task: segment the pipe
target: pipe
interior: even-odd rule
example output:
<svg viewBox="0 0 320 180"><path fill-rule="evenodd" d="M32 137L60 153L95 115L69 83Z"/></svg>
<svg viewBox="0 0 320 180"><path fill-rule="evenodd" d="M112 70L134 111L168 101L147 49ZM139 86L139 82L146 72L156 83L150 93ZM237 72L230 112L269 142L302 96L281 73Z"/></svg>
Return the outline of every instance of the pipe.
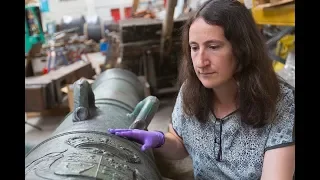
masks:
<svg viewBox="0 0 320 180"><path fill-rule="evenodd" d="M164 53L167 52L167 49L170 49L172 37L171 38L173 28L174 20L174 15L175 7L177 4L177 0L168 0L168 1L166 4L166 13L165 18L162 24L162 32L160 48L160 65L163 63Z"/></svg>
<svg viewBox="0 0 320 180"><path fill-rule="evenodd" d="M95 81L91 86L86 80L80 79L74 83L74 111L69 113L64 120L48 139L45 140L33 148L25 157L25 179L34 180L43 179L66 180L81 179L79 180L98 179L149 180L160 180L161 176L156 166L152 151L150 150L143 152L140 149L141 145L123 138L118 137L107 132L108 128L123 128L146 129L158 108L159 102L157 98L153 96L144 98L143 85L134 74L126 70L114 68L103 72Z"/></svg>
<svg viewBox="0 0 320 180"><path fill-rule="evenodd" d="M132 17L137 10L140 2L139 0L138 0L133 0L132 8L131 15Z"/></svg>

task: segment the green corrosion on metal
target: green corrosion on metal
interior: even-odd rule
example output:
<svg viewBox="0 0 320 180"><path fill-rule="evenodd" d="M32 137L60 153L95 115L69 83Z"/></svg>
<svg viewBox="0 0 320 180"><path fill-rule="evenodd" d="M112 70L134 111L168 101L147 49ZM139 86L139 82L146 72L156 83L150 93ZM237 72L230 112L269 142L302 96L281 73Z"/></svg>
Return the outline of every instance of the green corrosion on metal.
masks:
<svg viewBox="0 0 320 180"><path fill-rule="evenodd" d="M139 80L132 72L121 69L110 69L100 74L93 84L89 84L85 79L81 79L74 83L74 110L66 116L62 122L49 138L32 148L26 146L25 171L25 179L29 180L62 179L78 179L87 180L91 179L112 180L116 179L129 180L161 180L161 175L157 168L152 150L141 152L141 144L133 142L128 139L119 137L106 131L111 128L118 128L125 129L129 128L142 129L146 129L151 121L157 110L159 105L159 100L153 96L145 97L143 85Z"/></svg>
<svg viewBox="0 0 320 180"><path fill-rule="evenodd" d="M92 116L93 112L95 109L95 97L90 85L89 82L84 79L80 79L74 83L74 107L73 120L74 122L86 120Z"/></svg>
<svg viewBox="0 0 320 180"><path fill-rule="evenodd" d="M146 130L151 121L158 109L160 103L158 99L154 96L148 96L148 97L138 103L134 110L131 114L128 114L128 117L135 121L131 124L129 128L132 129L144 129Z"/></svg>

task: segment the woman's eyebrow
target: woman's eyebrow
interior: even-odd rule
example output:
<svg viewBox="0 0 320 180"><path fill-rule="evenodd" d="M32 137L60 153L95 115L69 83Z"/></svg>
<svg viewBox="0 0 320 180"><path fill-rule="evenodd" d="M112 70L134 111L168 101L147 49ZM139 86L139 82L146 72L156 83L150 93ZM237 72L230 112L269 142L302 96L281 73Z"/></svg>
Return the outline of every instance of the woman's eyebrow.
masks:
<svg viewBox="0 0 320 180"><path fill-rule="evenodd" d="M223 41L215 39L210 40L206 41L205 40L204 44L223 44Z"/></svg>
<svg viewBox="0 0 320 180"><path fill-rule="evenodd" d="M223 44L223 41L215 39L211 39L213 40L208 40L203 43L203 44L207 45L208 44ZM189 45L196 45L199 43L193 42L195 41L191 41L190 40Z"/></svg>

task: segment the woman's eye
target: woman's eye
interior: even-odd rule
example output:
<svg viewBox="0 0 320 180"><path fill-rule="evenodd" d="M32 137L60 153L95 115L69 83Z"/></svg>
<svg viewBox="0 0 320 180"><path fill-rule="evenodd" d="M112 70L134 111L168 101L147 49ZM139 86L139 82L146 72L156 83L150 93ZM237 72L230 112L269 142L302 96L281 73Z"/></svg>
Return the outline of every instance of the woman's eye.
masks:
<svg viewBox="0 0 320 180"><path fill-rule="evenodd" d="M192 47L191 46L192 51L194 51L198 50L198 47L194 47L196 46Z"/></svg>
<svg viewBox="0 0 320 180"><path fill-rule="evenodd" d="M219 46L209 46L209 48L215 50L219 48Z"/></svg>

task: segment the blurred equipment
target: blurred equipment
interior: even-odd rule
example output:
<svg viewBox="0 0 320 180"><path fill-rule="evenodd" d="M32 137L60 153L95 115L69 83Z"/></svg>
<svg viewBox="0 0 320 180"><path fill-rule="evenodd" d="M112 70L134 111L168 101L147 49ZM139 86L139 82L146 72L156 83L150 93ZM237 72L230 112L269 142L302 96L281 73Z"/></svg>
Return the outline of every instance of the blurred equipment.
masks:
<svg viewBox="0 0 320 180"><path fill-rule="evenodd" d="M64 65L68 65L69 63L64 52L64 49L60 47L61 48L57 48L51 47L49 51L47 52L48 56L48 61L47 72L51 72L50 71L57 68L57 66Z"/></svg>
<svg viewBox="0 0 320 180"><path fill-rule="evenodd" d="M40 9L38 6L32 5L26 5L25 8L25 75L26 77L34 75L32 65L32 61L31 61L34 56L41 51L42 44L45 42L45 38L44 33L42 27L42 22L41 18Z"/></svg>
<svg viewBox="0 0 320 180"><path fill-rule="evenodd" d="M53 22L48 22L46 26L47 28L47 33L50 35L54 34L56 31L56 24L53 20Z"/></svg>
<svg viewBox="0 0 320 180"><path fill-rule="evenodd" d="M138 0L133 0L132 10L131 15L131 17L136 18L150 18L152 19L156 17L154 11L153 13L153 8L152 1L148 1L148 5L147 5L146 9L138 11L137 11L140 1Z"/></svg>
<svg viewBox="0 0 320 180"><path fill-rule="evenodd" d="M283 68L285 63L286 63L286 59L288 55L294 48L295 38L294 33L295 27L284 27L267 41L266 43L269 48L269 55L274 61L274 67L275 71L277 71Z"/></svg>
<svg viewBox="0 0 320 180"><path fill-rule="evenodd" d="M40 8L37 6L30 5L26 5L25 8L25 54L28 54L32 48L33 48L36 46L41 47L41 45L45 42L45 38L44 33L42 28L42 24Z"/></svg>
<svg viewBox="0 0 320 180"><path fill-rule="evenodd" d="M258 26L260 26L263 34L267 37L267 45L269 49L269 53L270 57L274 60L273 64L276 72L280 70L285 66L288 55L294 48L295 40L295 0L253 0L251 11L254 18Z"/></svg>
<svg viewBox="0 0 320 180"><path fill-rule="evenodd" d="M84 31L83 30L84 25L86 22L86 20L84 16L76 17L68 16L64 16L61 21L60 29L59 30L61 31L70 29L77 28L77 29L76 33L80 36L82 36Z"/></svg>
<svg viewBox="0 0 320 180"><path fill-rule="evenodd" d="M288 53L288 54L284 68L283 68L276 73L281 77L289 84L294 87L295 87L295 53L294 48L293 50Z"/></svg>
<svg viewBox="0 0 320 180"><path fill-rule="evenodd" d="M86 23L84 25L84 34L88 40L93 40L97 43L99 43L101 39L103 39L105 37L104 26L101 21L99 17L98 16L95 16L88 18Z"/></svg>
<svg viewBox="0 0 320 180"><path fill-rule="evenodd" d="M253 17L258 25L265 25L286 26L295 26L295 0L253 0L252 9L251 9Z"/></svg>
<svg viewBox="0 0 320 180"><path fill-rule="evenodd" d="M50 35L48 42L49 47L46 49L47 59L47 67L46 72L50 72L50 71L58 68L59 66L64 65L68 65L69 63L68 59L67 58L66 47L64 43L61 47L61 45L57 45L57 43L55 43L66 36L66 33L77 31L79 28L76 27L76 28L69 29L54 33Z"/></svg>

